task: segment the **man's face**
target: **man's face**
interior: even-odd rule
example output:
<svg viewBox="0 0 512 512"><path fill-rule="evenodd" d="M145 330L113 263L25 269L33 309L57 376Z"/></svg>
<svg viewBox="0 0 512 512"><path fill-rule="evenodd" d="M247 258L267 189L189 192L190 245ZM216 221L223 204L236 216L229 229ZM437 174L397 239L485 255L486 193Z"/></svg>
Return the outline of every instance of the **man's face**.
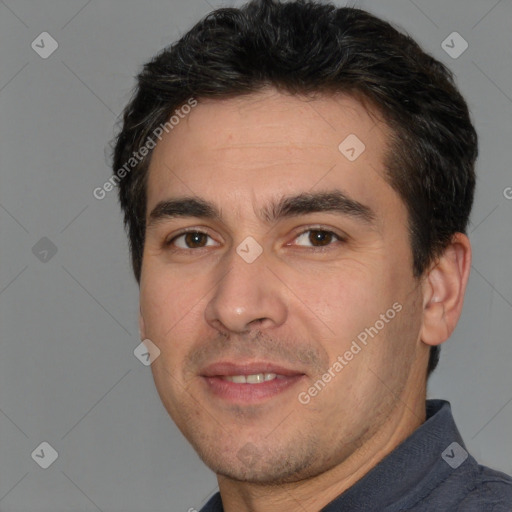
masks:
<svg viewBox="0 0 512 512"><path fill-rule="evenodd" d="M140 288L142 333L162 351L151 367L160 398L176 424L204 460L216 473L236 479L263 482L293 481L318 474L346 460L380 430L383 424L424 388L424 373L418 370L420 347L421 291L413 276L406 207L383 177L387 127L369 115L361 104L348 96L324 97L312 101L268 91L234 99L202 101L155 148L150 166L147 193L147 227ZM185 198L207 201L218 211L219 217L203 215L203 210L187 210L187 204L161 204ZM301 195L303 200L280 210L269 205ZM307 200L318 193L330 194L319 205ZM334 201L340 192L348 201ZM323 211L328 205L342 208Z"/></svg>

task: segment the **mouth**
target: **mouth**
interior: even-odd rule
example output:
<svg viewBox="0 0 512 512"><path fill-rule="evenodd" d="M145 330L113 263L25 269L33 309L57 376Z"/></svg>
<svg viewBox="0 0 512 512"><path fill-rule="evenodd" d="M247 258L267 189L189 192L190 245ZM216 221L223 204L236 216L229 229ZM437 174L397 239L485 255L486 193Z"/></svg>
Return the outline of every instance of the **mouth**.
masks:
<svg viewBox="0 0 512 512"><path fill-rule="evenodd" d="M303 372L284 367L268 362L257 362L237 363L225 361L210 365L203 370L200 375L203 379L206 385L207 392L213 396L229 402L240 404L247 403L247 404L259 402L280 395L303 380L306 376Z"/></svg>

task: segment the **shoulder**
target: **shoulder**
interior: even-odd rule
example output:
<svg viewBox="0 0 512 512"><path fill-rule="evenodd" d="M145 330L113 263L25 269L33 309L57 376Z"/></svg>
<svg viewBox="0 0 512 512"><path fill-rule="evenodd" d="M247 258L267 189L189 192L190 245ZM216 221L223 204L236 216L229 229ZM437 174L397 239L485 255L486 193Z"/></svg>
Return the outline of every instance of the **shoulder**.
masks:
<svg viewBox="0 0 512 512"><path fill-rule="evenodd" d="M422 493L421 499L415 502L413 507L409 502L404 509L425 512L435 510L441 510L445 512L512 512L512 478L504 473L479 464L470 454L465 461L459 466L442 475L442 480L426 494ZM436 473L444 472L446 468L441 467Z"/></svg>
<svg viewBox="0 0 512 512"><path fill-rule="evenodd" d="M468 492L457 508L457 512L479 512L484 510L490 512L512 512L512 477L499 471L477 464L476 463L471 481L468 487Z"/></svg>

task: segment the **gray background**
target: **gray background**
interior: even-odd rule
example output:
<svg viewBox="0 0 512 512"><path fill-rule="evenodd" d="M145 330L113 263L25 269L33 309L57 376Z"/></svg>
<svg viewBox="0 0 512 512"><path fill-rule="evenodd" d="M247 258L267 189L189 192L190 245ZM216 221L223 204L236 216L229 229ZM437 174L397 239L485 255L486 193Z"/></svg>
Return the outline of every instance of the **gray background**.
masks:
<svg viewBox="0 0 512 512"><path fill-rule="evenodd" d="M216 488L216 479L186 443L160 403L149 369L134 357L133 351L139 343L137 323L138 290L129 268L129 257L115 190L99 201L91 193L109 177L107 145L115 133L114 124L129 96L140 66L214 7L237 4L209 1L0 0L0 157L1 161L0 222L2 233L0 278L1 332L0 381L0 511L184 511L201 506ZM480 137L479 179L470 235L474 250L473 267L462 318L453 337L443 346L441 362L429 385L429 396L450 399L459 428L472 454L485 464L512 474L512 385L510 332L512 328L511 199L510 143L512 139L511 0L367 0L357 4L399 25L453 70L472 111ZM45 440L60 454L48 469L42 469L30 455ZM43 60L30 46L46 30L60 45L52 55ZM455 60L440 45L455 30L470 44L467 50ZM54 255L48 242L46 236L58 250Z"/></svg>

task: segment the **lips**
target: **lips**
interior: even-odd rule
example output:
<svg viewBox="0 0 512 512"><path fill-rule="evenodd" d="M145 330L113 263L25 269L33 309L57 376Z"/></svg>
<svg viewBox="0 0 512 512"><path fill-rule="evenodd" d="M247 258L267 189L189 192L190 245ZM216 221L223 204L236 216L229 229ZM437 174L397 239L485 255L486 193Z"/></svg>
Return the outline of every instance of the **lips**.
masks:
<svg viewBox="0 0 512 512"><path fill-rule="evenodd" d="M274 374L286 377L291 377L304 375L304 373L300 371L288 368L269 362L257 362L237 363L225 361L212 364L206 367L200 374L204 377L221 377L243 375L245 376L259 374Z"/></svg>
<svg viewBox="0 0 512 512"><path fill-rule="evenodd" d="M284 392L304 379L305 375L303 372L269 362L251 362L239 363L224 361L209 365L200 374L204 380L208 394L213 397L219 398L225 401L238 404L255 404L274 397Z"/></svg>

